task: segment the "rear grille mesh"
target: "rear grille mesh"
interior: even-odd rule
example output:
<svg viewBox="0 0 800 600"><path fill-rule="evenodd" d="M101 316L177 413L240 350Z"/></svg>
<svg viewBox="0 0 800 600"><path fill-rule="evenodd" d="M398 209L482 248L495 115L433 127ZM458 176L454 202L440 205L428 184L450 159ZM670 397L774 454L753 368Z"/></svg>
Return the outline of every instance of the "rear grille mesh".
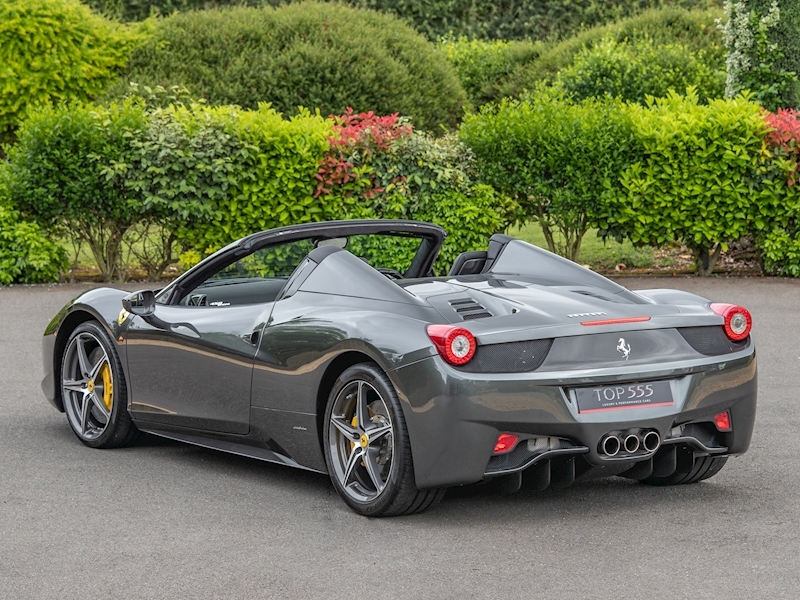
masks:
<svg viewBox="0 0 800 600"><path fill-rule="evenodd" d="M515 342L485 345L479 345L472 360L464 365L456 368L466 372L481 373L512 373L529 372L538 368L544 361L549 351L553 341L552 339L540 339Z"/></svg>
<svg viewBox="0 0 800 600"><path fill-rule="evenodd" d="M451 306L464 321L475 319L489 317L493 316L486 308L474 300L470 299L465 299L461 300L454 300L449 302Z"/></svg>
<svg viewBox="0 0 800 600"><path fill-rule="evenodd" d="M725 335L723 326L703 326L697 327L678 328L679 332L689 345L696 351L704 355L711 356L728 354L742 350L748 347L749 343L749 338L739 342L732 341Z"/></svg>

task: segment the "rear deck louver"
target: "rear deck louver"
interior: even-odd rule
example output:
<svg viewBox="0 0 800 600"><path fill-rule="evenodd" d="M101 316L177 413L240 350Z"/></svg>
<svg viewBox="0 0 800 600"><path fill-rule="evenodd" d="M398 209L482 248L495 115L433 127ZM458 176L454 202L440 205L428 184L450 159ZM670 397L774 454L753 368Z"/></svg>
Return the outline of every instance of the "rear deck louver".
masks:
<svg viewBox="0 0 800 600"><path fill-rule="evenodd" d="M461 300L455 300L448 302L451 306L464 321L469 320L494 316L487 310L487 309L474 300L470 299L465 299Z"/></svg>

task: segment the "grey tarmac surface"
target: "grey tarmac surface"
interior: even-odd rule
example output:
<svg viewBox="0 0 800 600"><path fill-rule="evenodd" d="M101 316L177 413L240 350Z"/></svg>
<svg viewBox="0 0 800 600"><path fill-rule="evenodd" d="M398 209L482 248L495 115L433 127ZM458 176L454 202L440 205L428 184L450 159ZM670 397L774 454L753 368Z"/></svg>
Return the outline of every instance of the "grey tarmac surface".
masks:
<svg viewBox="0 0 800 600"><path fill-rule="evenodd" d="M800 282L756 279L626 279L621 282L631 288L674 287L750 307L759 357L759 407L752 448L706 483L657 489L614 478L580 482L569 489L501 496L464 489L449 493L439 508L415 517L372 520L353 515L337 497L327 477L149 437L124 450L98 451L82 446L63 417L46 402L39 388L41 377L40 336L51 316L87 285L0 288L0 599L103 598L540 598L800 598Z"/></svg>

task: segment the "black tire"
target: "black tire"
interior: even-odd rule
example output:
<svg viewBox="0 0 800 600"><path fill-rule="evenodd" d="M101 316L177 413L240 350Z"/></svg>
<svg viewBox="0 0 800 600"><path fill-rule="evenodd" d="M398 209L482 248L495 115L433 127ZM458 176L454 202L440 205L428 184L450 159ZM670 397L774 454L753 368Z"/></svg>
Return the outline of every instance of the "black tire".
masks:
<svg viewBox="0 0 800 600"><path fill-rule="evenodd" d="M656 486L691 484L711 478L719 472L727 462L728 457L716 457L710 456L694 457L691 449L685 449L678 457L676 473L662 477L651 476L641 480L644 484Z"/></svg>
<svg viewBox="0 0 800 600"><path fill-rule="evenodd" d="M112 340L105 330L96 321L89 321L79 325L70 335L61 360L61 392L67 419L74 433L86 445L93 448L114 448L129 445L138 438L139 432L132 421L127 408L127 388L123 370Z"/></svg>
<svg viewBox="0 0 800 600"><path fill-rule="evenodd" d="M348 368L337 379L329 396L323 424L323 444L326 462L333 486L348 506L361 515L373 517L387 517L420 513L437 504L443 497L444 489L420 490L416 488L410 444L401 406L395 390L386 374L372 363L361 363ZM358 418L359 414L368 414L369 425L365 428Z"/></svg>

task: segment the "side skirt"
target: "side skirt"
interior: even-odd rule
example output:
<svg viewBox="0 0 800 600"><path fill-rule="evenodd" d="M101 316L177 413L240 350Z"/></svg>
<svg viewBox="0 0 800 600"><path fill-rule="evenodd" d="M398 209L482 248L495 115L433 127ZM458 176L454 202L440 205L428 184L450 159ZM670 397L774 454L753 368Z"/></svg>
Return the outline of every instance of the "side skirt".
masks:
<svg viewBox="0 0 800 600"><path fill-rule="evenodd" d="M268 462L276 463L308 471L327 474L323 471L303 466L292 459L267 449L237 443L224 440L219 440L181 433L158 431L140 427L138 428L145 433L194 445Z"/></svg>

